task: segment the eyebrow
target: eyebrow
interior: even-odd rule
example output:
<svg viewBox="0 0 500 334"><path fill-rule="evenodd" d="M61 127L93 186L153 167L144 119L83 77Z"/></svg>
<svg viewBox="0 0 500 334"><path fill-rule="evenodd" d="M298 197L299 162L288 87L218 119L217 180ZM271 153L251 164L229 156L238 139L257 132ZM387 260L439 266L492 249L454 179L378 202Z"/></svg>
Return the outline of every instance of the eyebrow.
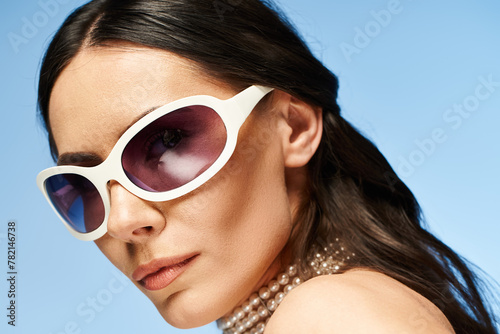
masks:
<svg viewBox="0 0 500 334"><path fill-rule="evenodd" d="M58 156L57 164L58 166L65 165L75 165L89 167L95 166L105 161L98 154L91 152L68 152L62 154ZM155 106L141 113L131 121L129 125L123 129L119 135L119 138L131 127L140 119L152 112L161 106Z"/></svg>
<svg viewBox="0 0 500 334"><path fill-rule="evenodd" d="M102 158L96 154L88 152L77 152L75 153L69 152L61 154L58 158L57 164L58 166L65 165L73 165L84 166L88 167L95 166L103 162Z"/></svg>

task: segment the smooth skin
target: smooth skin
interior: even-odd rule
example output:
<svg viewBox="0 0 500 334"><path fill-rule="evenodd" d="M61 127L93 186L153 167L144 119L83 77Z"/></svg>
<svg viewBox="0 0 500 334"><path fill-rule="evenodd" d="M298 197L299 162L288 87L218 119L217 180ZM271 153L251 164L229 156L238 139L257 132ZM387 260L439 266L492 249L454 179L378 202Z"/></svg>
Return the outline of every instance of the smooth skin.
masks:
<svg viewBox="0 0 500 334"><path fill-rule="evenodd" d="M443 313L430 301L401 283L383 274L367 270L355 269L339 275L325 276L320 276L307 281L293 290L283 301L276 311L266 327L265 334L300 334L304 333L327 334L345 333L356 334L425 334L447 334L454 333L453 329Z"/></svg>
<svg viewBox="0 0 500 334"><path fill-rule="evenodd" d="M257 106L242 127L235 152L225 167L208 182L189 194L168 202L148 202L131 194L114 180L109 183L111 206L107 234L94 242L107 258L130 279L155 305L167 322L179 328L197 327L219 319L248 298L250 294L278 274L280 267L290 262L287 244L293 229L293 219L307 182L305 167L318 147L322 133L321 110L276 89L268 99ZM164 51L127 43L115 43L106 47L83 48L62 72L52 91L49 107L49 121L59 154L86 153L71 164L93 166L105 159L122 133L146 112L180 98L195 95L211 95L224 100L233 96L239 91L226 84L209 77L193 62ZM372 320L372 308L378 310L384 296L373 294L365 287L374 278L351 273L310 280L292 292L285 300L271 320L267 333L332 333L329 321L322 326L324 317L319 318L307 306L312 303L329 314L357 313L357 322ZM159 258L183 256L187 254L198 255L186 271L172 283L161 290L149 291L131 277L138 266ZM378 332L384 332L384 328L395 328L391 321L402 317L417 305L411 302L419 296L406 287L405 293L387 276L373 273L387 292L396 295L389 322L371 322L366 324L380 327ZM431 315L430 319L444 317L428 300L423 300ZM292 323L302 323L302 331L287 331ZM363 299L366 293L371 297L361 306L353 301ZM338 303L338 294L354 302ZM408 328L406 333L419 333ZM315 327L308 327L315 318Z"/></svg>

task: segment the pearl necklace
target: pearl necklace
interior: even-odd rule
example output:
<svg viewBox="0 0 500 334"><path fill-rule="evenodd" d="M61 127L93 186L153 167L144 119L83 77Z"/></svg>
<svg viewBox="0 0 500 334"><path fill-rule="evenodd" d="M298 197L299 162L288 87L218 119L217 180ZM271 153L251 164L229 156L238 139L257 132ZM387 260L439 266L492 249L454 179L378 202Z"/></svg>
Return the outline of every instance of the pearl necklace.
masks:
<svg viewBox="0 0 500 334"><path fill-rule="evenodd" d="M288 293L304 281L298 275L298 268L295 264L287 267L285 272L280 274L273 280L256 292L251 295L249 299L240 306L234 309L229 316L217 320L218 328L222 330L224 334L260 334L264 332L267 323L272 315ZM322 275L331 275L337 273L344 264L354 253L346 256L346 251L337 238L334 243L330 243L328 247L318 250L319 247L315 247L308 258L309 266L312 271L310 278Z"/></svg>

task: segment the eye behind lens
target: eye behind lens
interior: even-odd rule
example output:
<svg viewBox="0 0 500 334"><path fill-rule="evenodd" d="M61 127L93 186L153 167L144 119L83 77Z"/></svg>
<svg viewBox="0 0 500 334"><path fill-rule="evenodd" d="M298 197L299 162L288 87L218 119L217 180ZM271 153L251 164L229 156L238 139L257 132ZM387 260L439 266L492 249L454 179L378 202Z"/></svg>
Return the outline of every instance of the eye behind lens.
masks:
<svg viewBox="0 0 500 334"><path fill-rule="evenodd" d="M182 140L183 136L182 131L179 129L174 129L172 130L168 129L170 130L165 130L163 137L163 143L166 148L173 148Z"/></svg>
<svg viewBox="0 0 500 334"><path fill-rule="evenodd" d="M180 187L192 181L210 167L217 160L224 149L227 139L226 125L218 113L212 108L202 105L192 105L169 112L153 120L137 133L126 146L122 154L122 166L125 173L132 182L141 189L154 192L166 192Z"/></svg>

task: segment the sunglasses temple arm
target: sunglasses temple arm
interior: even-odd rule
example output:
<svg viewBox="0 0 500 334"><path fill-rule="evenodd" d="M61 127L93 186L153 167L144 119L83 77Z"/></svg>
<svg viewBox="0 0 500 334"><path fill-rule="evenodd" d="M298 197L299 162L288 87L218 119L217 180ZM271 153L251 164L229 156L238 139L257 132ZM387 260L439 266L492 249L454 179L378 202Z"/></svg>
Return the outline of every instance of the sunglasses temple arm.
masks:
<svg viewBox="0 0 500 334"><path fill-rule="evenodd" d="M248 116L259 102L263 99L263 97L273 90L273 88L262 86L255 85L246 89L235 96L231 98L245 113L243 116L243 122Z"/></svg>

